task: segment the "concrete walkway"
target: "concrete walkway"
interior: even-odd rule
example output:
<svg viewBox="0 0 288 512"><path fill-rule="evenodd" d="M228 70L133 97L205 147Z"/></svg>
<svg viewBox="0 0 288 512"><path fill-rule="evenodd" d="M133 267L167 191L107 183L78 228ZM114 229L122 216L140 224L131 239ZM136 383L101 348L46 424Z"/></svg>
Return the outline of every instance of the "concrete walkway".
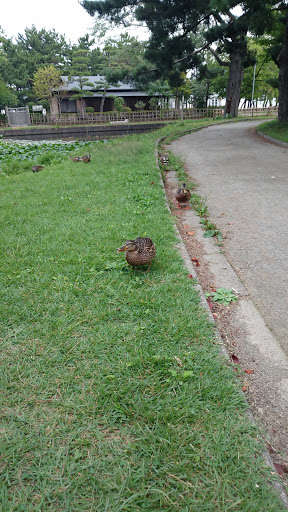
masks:
<svg viewBox="0 0 288 512"><path fill-rule="evenodd" d="M206 198L209 212L209 217L227 238L225 244L227 259L246 288L253 302L285 351L288 356L288 148L269 143L266 139L256 135L255 129L259 122L252 121L232 124L216 125L183 137L172 143L172 151L184 160L190 175L199 185L197 192Z"/></svg>
<svg viewBox="0 0 288 512"><path fill-rule="evenodd" d="M224 235L224 255L212 239L203 238L203 230L193 209L181 211L181 220L194 234L196 246L200 244L203 264L192 272L205 272L207 266L209 282L217 288L236 289L240 297L237 308L231 310L229 332L233 334L231 344L228 337L224 343L239 359L239 364L242 369L246 394L254 416L259 421L267 435L267 443L272 451L274 462L284 462L288 465L288 262L288 147L271 142L256 133L259 121L240 122L212 126L182 137L172 143L167 149L180 156L191 178L197 185L197 193L206 198L210 219ZM166 173L172 189L177 189L176 173ZM246 369L252 370L252 374L246 375Z"/></svg>

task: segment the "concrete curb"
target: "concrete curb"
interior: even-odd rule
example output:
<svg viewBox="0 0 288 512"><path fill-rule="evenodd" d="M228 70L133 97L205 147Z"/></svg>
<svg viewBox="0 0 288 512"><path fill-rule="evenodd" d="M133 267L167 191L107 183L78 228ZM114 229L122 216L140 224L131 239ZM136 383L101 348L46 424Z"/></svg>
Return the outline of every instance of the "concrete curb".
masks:
<svg viewBox="0 0 288 512"><path fill-rule="evenodd" d="M262 137L268 141L283 147L288 148L288 143L285 142L278 139L273 138L269 136L258 130L257 129L257 134Z"/></svg>

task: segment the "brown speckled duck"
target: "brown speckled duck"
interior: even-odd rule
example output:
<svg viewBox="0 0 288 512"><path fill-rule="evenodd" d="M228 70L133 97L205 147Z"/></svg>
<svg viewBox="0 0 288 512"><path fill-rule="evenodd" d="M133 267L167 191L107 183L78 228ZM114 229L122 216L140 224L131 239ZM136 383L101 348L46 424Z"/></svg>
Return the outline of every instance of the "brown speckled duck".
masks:
<svg viewBox="0 0 288 512"><path fill-rule="evenodd" d="M166 165L169 163L169 155L166 153L162 153L160 156L160 163L165 166Z"/></svg>
<svg viewBox="0 0 288 512"><path fill-rule="evenodd" d="M77 157L73 157L69 156L70 159L74 162L80 162L82 161L82 157L76 156Z"/></svg>
<svg viewBox="0 0 288 512"><path fill-rule="evenodd" d="M183 183L181 187L177 189L175 196L176 199L178 203L178 207L180 208L180 204L183 205L187 204L186 205L186 208L188 208L188 204L191 197L191 194L189 189L187 189L186 183Z"/></svg>
<svg viewBox="0 0 288 512"><path fill-rule="evenodd" d="M33 173L38 172L43 169L44 169L44 166L38 165L36 165L32 167L32 171Z"/></svg>
<svg viewBox="0 0 288 512"><path fill-rule="evenodd" d="M72 157L70 155L69 158L74 162L82 162L87 163L91 161L91 156L89 153L88 155Z"/></svg>
<svg viewBox="0 0 288 512"><path fill-rule="evenodd" d="M139 237L134 240L127 240L124 245L118 248L117 252L125 251L126 260L132 267L144 265L148 264L147 272L148 272L152 261L156 254L156 249L155 245L151 239L147 237Z"/></svg>
<svg viewBox="0 0 288 512"><path fill-rule="evenodd" d="M87 155L83 155L85 156L81 157L82 162L87 163L91 161L91 155L89 154Z"/></svg>

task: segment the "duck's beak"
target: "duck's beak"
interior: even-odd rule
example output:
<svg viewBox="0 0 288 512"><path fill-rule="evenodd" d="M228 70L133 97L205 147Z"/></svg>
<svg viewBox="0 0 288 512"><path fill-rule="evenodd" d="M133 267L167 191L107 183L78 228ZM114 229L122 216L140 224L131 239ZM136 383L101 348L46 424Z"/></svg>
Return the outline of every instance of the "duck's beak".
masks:
<svg viewBox="0 0 288 512"><path fill-rule="evenodd" d="M126 245L124 245L120 247L117 249L117 252L120 252L128 250L126 249Z"/></svg>

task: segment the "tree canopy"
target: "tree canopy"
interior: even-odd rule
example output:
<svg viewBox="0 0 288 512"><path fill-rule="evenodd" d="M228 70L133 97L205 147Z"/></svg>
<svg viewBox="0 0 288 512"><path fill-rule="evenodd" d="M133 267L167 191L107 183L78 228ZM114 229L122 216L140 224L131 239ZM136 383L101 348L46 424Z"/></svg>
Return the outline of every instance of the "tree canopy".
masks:
<svg viewBox="0 0 288 512"><path fill-rule="evenodd" d="M180 2L172 2L168 0L144 0L140 3L136 0L82 0L81 4L92 16L96 13L100 16L115 22L124 22L132 16L141 23L145 23L151 33L146 53L147 58L155 63L160 76L167 77L172 85L177 86L176 82L183 71L190 70L199 65L201 51L208 48L212 51L219 64L229 68L229 77L226 92L226 113L237 114L244 69L253 64L253 57L247 45L247 36L248 32L259 35L271 30L275 11L284 13L288 6L287 0L276 1L272 0L208 0L204 2L200 0L184 0ZM286 65L288 49L284 32L281 49L277 57L279 66L279 85L281 89L281 73ZM195 47L195 40L191 36L204 29L205 44L200 48ZM284 95L279 94L279 102L281 97L285 100ZM284 71L285 80L287 85L288 81Z"/></svg>

